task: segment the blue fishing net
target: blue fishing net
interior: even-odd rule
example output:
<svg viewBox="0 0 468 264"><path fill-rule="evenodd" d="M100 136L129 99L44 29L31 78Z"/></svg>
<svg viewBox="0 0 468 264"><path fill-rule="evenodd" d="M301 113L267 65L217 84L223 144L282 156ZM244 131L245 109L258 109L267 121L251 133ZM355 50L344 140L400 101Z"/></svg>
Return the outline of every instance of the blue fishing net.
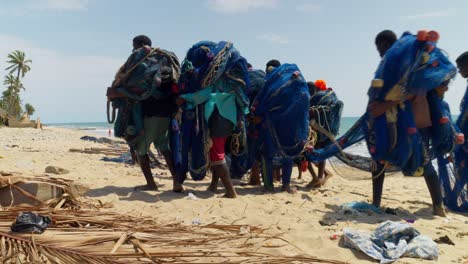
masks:
<svg viewBox="0 0 468 264"><path fill-rule="evenodd" d="M145 100L151 97L158 99L167 99L170 95L170 91L161 88L163 83L176 83L179 77L180 67L178 60L175 54L169 51L149 47L145 46L133 52L121 68L113 85L118 92L125 94L128 97L124 99L116 99L112 100L112 105L114 109L118 109L117 116L114 125L114 136L125 138L130 144L134 144L142 134L143 128L143 120L142 105L136 102Z"/></svg>
<svg viewBox="0 0 468 264"><path fill-rule="evenodd" d="M255 128L256 125L250 124L247 119L243 128L242 128L244 136L246 141L246 148L240 153L230 153L230 170L232 178L241 179L245 173L252 168L253 164L258 156L258 149L257 145L258 137L258 132ZM250 88L248 89L249 93L249 98L250 102L254 102L255 98L259 92L263 89L265 82L265 72L261 70L249 70L248 74L249 76ZM242 132L237 129L237 133Z"/></svg>
<svg viewBox="0 0 468 264"><path fill-rule="evenodd" d="M283 64L266 75L266 80L264 88L258 94L253 107L255 115L263 117L263 130L262 134L268 135L271 139L273 146L281 156L294 158L302 152L309 136L309 101L310 97L308 87L304 78L295 64ZM273 155L276 153L272 153L268 155Z"/></svg>
<svg viewBox="0 0 468 264"><path fill-rule="evenodd" d="M448 173L446 155L455 149L454 140L456 129L450 120L450 111L447 103L433 90L456 75L456 70L442 50L436 47L434 43L418 41L414 35L404 34L385 55L376 71L375 78L383 81L370 88L368 93L370 101L399 100L404 99L408 94L419 95L426 95L431 111L432 127L430 153L426 153L415 125L411 103L407 100L403 103L379 117L373 118L367 113L360 118L353 127L335 142L322 149L305 153L308 160L316 162L338 155L342 155L342 150L365 138L373 161L385 161L400 168L405 175L412 175L418 169L433 158L438 160L440 179L444 195L444 202L449 209L461 211L467 211L467 204L466 177L464 163L466 156L463 147L456 150L455 157L456 173L452 174ZM463 127L465 125L461 118L458 125ZM464 102L462 108L466 107Z"/></svg>
<svg viewBox="0 0 468 264"><path fill-rule="evenodd" d="M179 91L181 94L197 92L219 81L232 85L232 90L236 93L239 103L248 104L248 95L249 80L247 62L234 47L232 43L223 41L217 43L209 41L201 41L192 46L188 51L185 59L182 64L181 70L182 72L179 81ZM180 129L174 129L171 136L173 145L178 148L173 150L176 162L175 166L180 183L185 180L185 173L190 172L193 180L202 180L206 174L207 162L208 127L204 115L204 105L199 105L194 108L185 108L182 115L181 124L177 127ZM226 79L233 80L233 82L226 82Z"/></svg>
<svg viewBox="0 0 468 264"><path fill-rule="evenodd" d="M328 135L319 132L317 142L320 143L325 143L330 141L330 136L334 137L338 134L340 126L341 116L344 104L338 98L336 94L333 90L329 89L330 90L320 91L316 92L315 94L311 96L310 104L313 117L312 118L318 126L328 132Z"/></svg>
<svg viewBox="0 0 468 264"><path fill-rule="evenodd" d="M456 123L457 126L465 136L465 143L457 147L454 153L454 157L455 169L451 171L447 158L438 157L439 165L439 176L442 183L442 188L444 195L444 204L450 209L455 211L468 212L468 144L466 138L468 134L468 88L463 98L460 109L460 115Z"/></svg>

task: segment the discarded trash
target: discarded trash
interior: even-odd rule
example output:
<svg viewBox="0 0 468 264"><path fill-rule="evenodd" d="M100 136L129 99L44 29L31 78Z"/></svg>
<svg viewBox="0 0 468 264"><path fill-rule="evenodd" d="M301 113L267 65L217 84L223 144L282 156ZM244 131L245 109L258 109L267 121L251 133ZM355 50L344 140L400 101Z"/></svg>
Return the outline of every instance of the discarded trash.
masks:
<svg viewBox="0 0 468 264"><path fill-rule="evenodd" d="M48 173L57 174L61 175L62 174L68 174L69 172L69 171L63 168L62 168L55 166L49 166L45 168L45 172Z"/></svg>
<svg viewBox="0 0 468 264"><path fill-rule="evenodd" d="M193 200L197 200L200 199L191 192L189 193L188 194L187 199Z"/></svg>
<svg viewBox="0 0 468 264"><path fill-rule="evenodd" d="M332 234L330 237L331 240L336 240L340 238L343 234L342 232L339 232Z"/></svg>
<svg viewBox="0 0 468 264"><path fill-rule="evenodd" d="M196 218L192 220L192 225L201 225L202 223L202 221L200 219Z"/></svg>
<svg viewBox="0 0 468 264"><path fill-rule="evenodd" d="M43 216L35 214L31 212L27 212L23 213L20 213L15 222L11 227L11 232L22 233L33 233L40 234L45 231L52 221L48 216Z"/></svg>
<svg viewBox="0 0 468 264"><path fill-rule="evenodd" d="M369 213L369 212L373 213L377 213L379 214L383 212L378 208L371 204L369 204L365 202L349 202L351 203L346 203L342 205L341 206L341 211L345 214L350 214L362 212L360 213Z"/></svg>
<svg viewBox="0 0 468 264"><path fill-rule="evenodd" d="M241 225L239 234L242 235L246 235L250 234L250 227L248 226L242 226Z"/></svg>
<svg viewBox="0 0 468 264"><path fill-rule="evenodd" d="M415 220L413 219L406 219L404 220L408 223L415 223Z"/></svg>
<svg viewBox="0 0 468 264"><path fill-rule="evenodd" d="M329 219L325 220L319 220L319 224L322 226L332 226L336 224L336 221L333 219Z"/></svg>
<svg viewBox="0 0 468 264"><path fill-rule="evenodd" d="M397 209L393 208L386 208L385 213L388 214L393 215L397 215Z"/></svg>
<svg viewBox="0 0 468 264"><path fill-rule="evenodd" d="M455 246L455 243L446 235L441 237L440 237L434 240L437 244L446 244Z"/></svg>
<svg viewBox="0 0 468 264"><path fill-rule="evenodd" d="M343 228L344 246L359 250L363 252L367 255L383 263L391 263L403 256L417 258L429 259L433 260L438 258L438 251L437 244L429 238L421 235L416 229L406 223L387 221L377 227L377 229L370 235L362 231L354 230L350 228Z"/></svg>

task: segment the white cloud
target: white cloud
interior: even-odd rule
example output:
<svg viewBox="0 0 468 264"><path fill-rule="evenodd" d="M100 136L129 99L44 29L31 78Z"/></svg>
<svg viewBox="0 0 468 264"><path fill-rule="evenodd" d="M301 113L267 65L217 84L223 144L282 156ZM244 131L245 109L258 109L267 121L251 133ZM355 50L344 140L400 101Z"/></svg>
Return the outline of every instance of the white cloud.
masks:
<svg viewBox="0 0 468 264"><path fill-rule="evenodd" d="M0 3L0 15L5 16L12 16L17 17L29 15L33 12L42 12L53 11L64 12L83 11L87 10L92 1L96 0L28 0L24 2Z"/></svg>
<svg viewBox="0 0 468 264"><path fill-rule="evenodd" d="M29 7L36 10L40 10L42 11L46 10L69 11L77 11L86 10L90 2L90 0L36 0L30 2Z"/></svg>
<svg viewBox="0 0 468 264"><path fill-rule="evenodd" d="M206 0L206 6L210 9L216 12L228 14L245 13L251 10L256 9L270 9L275 8L279 5L279 0Z"/></svg>
<svg viewBox="0 0 468 264"><path fill-rule="evenodd" d="M39 47L26 40L10 36L0 34L0 78L6 74L6 57L8 53L16 49L24 51L28 59L32 59L31 71L27 73L23 81L26 90L21 95L24 103L30 103L37 109L37 114L43 122L73 122L100 121L105 120L106 87L110 85L118 68L126 58L117 58L101 56L77 56ZM0 84L0 92L5 88Z"/></svg>
<svg viewBox="0 0 468 264"><path fill-rule="evenodd" d="M284 36L272 33L265 33L267 34L263 34L256 36L257 39L266 41L273 44L280 44L285 45L291 43L291 40Z"/></svg>
<svg viewBox="0 0 468 264"><path fill-rule="evenodd" d="M412 20L421 19L434 18L447 17L454 16L456 12L455 11L454 9L449 9L445 10L438 11L423 13L415 14L404 16L404 18Z"/></svg>
<svg viewBox="0 0 468 264"><path fill-rule="evenodd" d="M321 11L322 7L318 5L310 3L306 3L296 6L296 10L301 11L299 12L310 13L316 13L320 11Z"/></svg>

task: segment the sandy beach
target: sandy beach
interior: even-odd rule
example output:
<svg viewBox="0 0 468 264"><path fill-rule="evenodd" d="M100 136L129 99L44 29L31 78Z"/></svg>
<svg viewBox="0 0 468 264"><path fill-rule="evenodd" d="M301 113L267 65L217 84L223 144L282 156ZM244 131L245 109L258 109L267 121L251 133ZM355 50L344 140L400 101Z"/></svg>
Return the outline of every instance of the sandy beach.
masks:
<svg viewBox="0 0 468 264"><path fill-rule="evenodd" d="M340 168L341 176L336 174L320 189L310 190L304 187L311 177L306 173L302 180L297 180L297 168L293 173L293 184L299 189L296 194L279 193L271 194L263 194L260 187L242 187L237 180L236 187L240 197L236 199L223 199L206 191L209 181L209 177L199 183L187 179L184 195L171 192L172 182L169 172L163 168L153 169L160 191L134 192L133 187L144 183L144 179L138 167L129 165L102 161L103 154L72 153L68 149L98 148L107 147L102 144L83 141L80 137L91 134L87 131L78 131L60 128L28 129L0 128L0 171L34 174L44 174L46 166L57 166L67 169L70 173L57 176L72 180L90 189L85 193L88 198L112 203L113 207L107 210L133 215L140 215L152 217L162 222L177 222L189 225L194 223L245 224L270 228L283 233L282 237L294 245L280 248L271 248L271 253L285 255L306 254L326 259L344 261L350 263L376 263L363 254L343 247L339 239L330 239L333 234L339 234L345 226L372 232L380 222L388 220L399 221L414 220L414 227L422 233L434 239L447 235L456 245L439 244L440 255L438 263L468 263L468 216L448 211L448 218L435 217L431 213L431 201L423 177L405 177L396 174L386 178L384 188L383 206L396 209L397 214L365 214L351 215L340 212L340 204L356 201L371 202L371 183L370 176L365 180L353 180L352 174L355 170ZM397 263L419 263L430 262L417 259L403 258ZM197 197L193 200L187 196L191 192Z"/></svg>

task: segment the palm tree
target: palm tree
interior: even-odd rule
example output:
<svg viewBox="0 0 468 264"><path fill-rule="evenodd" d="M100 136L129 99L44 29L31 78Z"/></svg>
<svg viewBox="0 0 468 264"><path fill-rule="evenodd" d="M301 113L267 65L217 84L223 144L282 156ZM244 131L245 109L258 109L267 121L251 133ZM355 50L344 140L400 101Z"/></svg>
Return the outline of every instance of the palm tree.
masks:
<svg viewBox="0 0 468 264"><path fill-rule="evenodd" d="M32 60L26 59L26 54L22 51L16 50L8 54L8 59L7 63L10 64L6 69L10 74L17 73L17 80L19 80L21 74L21 77L24 77L26 73L30 70L30 66L28 64L32 63Z"/></svg>
<svg viewBox="0 0 468 264"><path fill-rule="evenodd" d="M24 88L21 82L11 74L10 74L5 77L3 84L7 86L7 88L3 93L2 97L3 105L11 116L13 116L18 117L21 113L21 101L19 95L20 90Z"/></svg>
<svg viewBox="0 0 468 264"><path fill-rule="evenodd" d="M34 114L35 110L35 109L31 104L27 103L26 103L24 107L25 107L25 110L28 115L28 116L32 116Z"/></svg>
<svg viewBox="0 0 468 264"><path fill-rule="evenodd" d="M20 77L23 78L27 72L31 69L29 65L32 61L28 59L23 51L16 50L8 54L8 61L6 62L10 65L6 69L10 73L5 79L4 84L7 85L8 94L9 98L7 99L8 105L8 112L13 116L19 116L21 113L21 101L19 95L20 90L25 88L20 81ZM16 78L12 75L16 72Z"/></svg>

